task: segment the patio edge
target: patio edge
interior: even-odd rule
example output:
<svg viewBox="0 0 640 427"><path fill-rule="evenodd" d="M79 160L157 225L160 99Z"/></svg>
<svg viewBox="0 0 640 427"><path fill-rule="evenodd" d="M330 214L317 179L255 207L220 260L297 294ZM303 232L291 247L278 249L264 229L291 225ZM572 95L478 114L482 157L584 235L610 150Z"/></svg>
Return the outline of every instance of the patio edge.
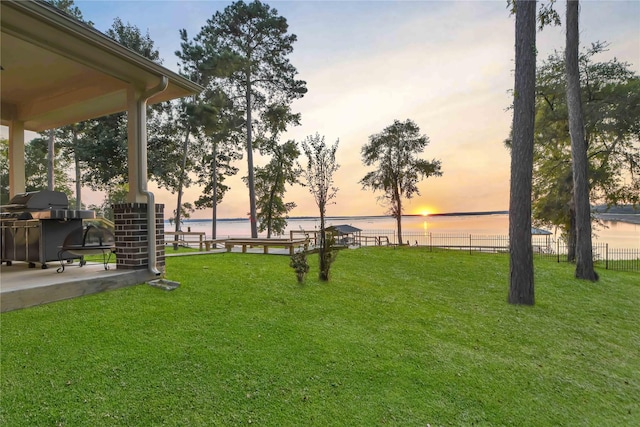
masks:
<svg viewBox="0 0 640 427"><path fill-rule="evenodd" d="M7 312L20 309L78 297L145 283L146 281L156 277L146 270L139 270L135 271L129 271L105 277L80 279L66 282L28 288L11 290L0 294L0 312Z"/></svg>

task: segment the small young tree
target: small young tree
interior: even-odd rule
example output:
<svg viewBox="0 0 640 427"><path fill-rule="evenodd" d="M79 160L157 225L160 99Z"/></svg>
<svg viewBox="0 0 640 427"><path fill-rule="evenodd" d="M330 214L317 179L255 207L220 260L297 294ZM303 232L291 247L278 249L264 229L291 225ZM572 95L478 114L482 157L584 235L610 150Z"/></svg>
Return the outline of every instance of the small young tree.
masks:
<svg viewBox="0 0 640 427"><path fill-rule="evenodd" d="M302 251L303 252L298 252L291 256L290 265L294 270L296 272L296 276L299 283L303 283L306 276L310 268L308 263L307 258L306 252Z"/></svg>
<svg viewBox="0 0 640 427"><path fill-rule="evenodd" d="M366 166L376 165L377 169L366 174L360 182L365 189L381 190L383 194L380 198L384 203L390 206L389 212L396 219L399 244L403 244L401 219L403 210L402 203L402 197L410 199L416 194L420 195L417 184L420 180L433 176L441 176L441 162L437 160L428 161L417 157L425 149L429 142L428 136L420 134L420 128L408 118L405 122L395 120L393 124L387 127L380 133L369 136L369 143L364 145L361 151L363 162Z"/></svg>
<svg viewBox="0 0 640 427"><path fill-rule="evenodd" d="M319 277L321 281L329 281L329 272L331 263L335 258L335 254L331 252L331 247L330 242L325 235L325 221L326 207L336 196L338 188L334 187L333 176L339 167L335 157L339 141L338 140L331 146L327 146L323 137L317 133L313 136L309 136L302 143L303 150L308 160L307 166L303 173L303 175L306 180L310 191L313 195L320 212L320 233L319 264L320 268Z"/></svg>

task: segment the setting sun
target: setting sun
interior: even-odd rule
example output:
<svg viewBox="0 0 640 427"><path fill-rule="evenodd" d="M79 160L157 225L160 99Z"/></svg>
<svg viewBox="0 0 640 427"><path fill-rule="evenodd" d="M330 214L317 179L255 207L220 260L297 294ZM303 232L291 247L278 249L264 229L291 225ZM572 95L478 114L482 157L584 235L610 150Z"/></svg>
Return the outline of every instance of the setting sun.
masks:
<svg viewBox="0 0 640 427"><path fill-rule="evenodd" d="M417 210L419 215L425 216L425 217L430 215L435 212L434 211L432 208L428 207L422 207Z"/></svg>

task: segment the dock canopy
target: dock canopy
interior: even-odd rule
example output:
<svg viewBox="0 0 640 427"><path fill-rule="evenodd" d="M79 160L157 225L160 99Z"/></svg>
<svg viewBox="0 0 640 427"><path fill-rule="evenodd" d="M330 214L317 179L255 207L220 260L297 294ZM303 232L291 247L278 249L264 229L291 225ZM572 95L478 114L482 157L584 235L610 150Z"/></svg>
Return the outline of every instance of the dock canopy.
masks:
<svg viewBox="0 0 640 427"><path fill-rule="evenodd" d="M358 243L360 240L360 234L362 230L356 227L349 225L337 225L324 228L326 232L331 233L337 236L336 243L340 245L349 245Z"/></svg>
<svg viewBox="0 0 640 427"><path fill-rule="evenodd" d="M553 233L547 230L542 229L533 227L531 229L531 234L534 235L552 235Z"/></svg>
<svg viewBox="0 0 640 427"><path fill-rule="evenodd" d="M362 230L356 227L354 227L350 225L338 225L336 226L331 226L326 228L326 231L330 231L334 232L335 231L337 235L346 235L358 233L362 231Z"/></svg>

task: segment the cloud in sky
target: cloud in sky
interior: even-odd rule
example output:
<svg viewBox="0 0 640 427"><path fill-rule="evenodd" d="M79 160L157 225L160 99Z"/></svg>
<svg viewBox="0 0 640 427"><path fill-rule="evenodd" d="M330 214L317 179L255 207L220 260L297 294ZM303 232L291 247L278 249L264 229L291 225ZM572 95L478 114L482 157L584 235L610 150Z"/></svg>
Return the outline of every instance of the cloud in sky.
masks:
<svg viewBox="0 0 640 427"><path fill-rule="evenodd" d="M338 157L341 168L336 177L339 192L335 206L329 207L329 214L382 214L386 209L377 204L375 193L362 191L358 182L366 172L360 161L360 150L371 134L377 133L397 119L412 118L431 141L424 154L425 159L442 159L443 177L430 179L420 184L421 195L406 205L408 213L417 213L426 207L441 211L480 210L500 210L508 208L509 154L502 143L509 133L511 113L506 110L510 102L508 91L513 85L514 18L509 16L505 1L436 2L432 1L352 2L289 1L268 3L289 21L290 31L299 37L290 59L310 90L304 98L294 103L294 110L302 113L302 125L289 131L285 138L300 140L318 131L330 143L340 138ZM150 33L168 68L175 70L177 61L174 53L179 47L178 29L186 28L190 37L195 36L209 17L230 3L214 1L76 1L86 18L93 21L98 30L107 31L116 16ZM611 42L610 55L632 63L636 72L640 64L640 2L582 1L581 40L584 45L598 40ZM244 217L248 209L248 192L239 177L230 181L232 188L219 208L219 217ZM548 28L538 35L539 62L564 45L563 28ZM297 186L289 189L286 198L299 204L292 215L317 215L317 210L307 190ZM174 209L176 197L158 189L157 196L169 212ZM189 188L185 200L192 201L199 196L199 188ZM239 175L246 175L246 160L241 160ZM557 3L560 14L564 16L564 3ZM211 214L205 210L196 215L206 217Z"/></svg>

